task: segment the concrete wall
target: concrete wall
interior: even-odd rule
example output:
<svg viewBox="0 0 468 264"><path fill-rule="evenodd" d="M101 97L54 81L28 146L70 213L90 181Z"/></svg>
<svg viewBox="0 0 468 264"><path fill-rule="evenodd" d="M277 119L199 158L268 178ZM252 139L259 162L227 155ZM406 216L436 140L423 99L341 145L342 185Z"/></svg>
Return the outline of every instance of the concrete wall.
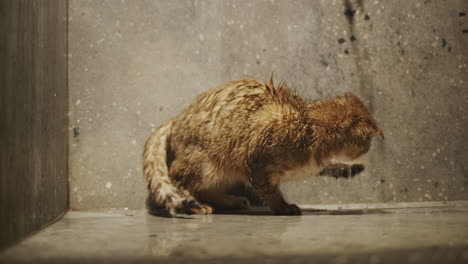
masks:
<svg viewBox="0 0 468 264"><path fill-rule="evenodd" d="M68 206L67 159L67 59L67 1L32 1L1 0L0 5L0 148L0 248L6 246L49 223L65 212Z"/></svg>
<svg viewBox="0 0 468 264"><path fill-rule="evenodd" d="M117 208L143 208L146 191L141 169L141 153L145 139L154 128L186 107L198 93L222 82L249 76L266 81L274 70L277 80L283 79L303 97L317 99L348 91L358 94L367 103L386 134L385 141L376 140L365 161L368 167L366 172L353 180L311 178L284 186L288 199L300 203L329 203L455 200L468 198L468 155L467 142L468 72L467 68L468 44L468 2L464 0L433 1L427 0L372 1L368 0L350 1L323 0L285 1L92 1L70 0L70 69L70 188L71 209Z"/></svg>

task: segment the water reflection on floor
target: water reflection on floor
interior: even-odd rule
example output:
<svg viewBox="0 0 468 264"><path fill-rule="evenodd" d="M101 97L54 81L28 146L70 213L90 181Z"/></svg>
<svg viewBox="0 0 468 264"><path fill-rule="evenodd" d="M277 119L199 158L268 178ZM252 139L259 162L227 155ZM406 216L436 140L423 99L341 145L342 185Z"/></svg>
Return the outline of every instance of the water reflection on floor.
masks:
<svg viewBox="0 0 468 264"><path fill-rule="evenodd" d="M105 259L111 257L149 259L171 259L188 258L203 259L225 257L245 258L263 256L272 256L337 255L436 247L461 247L460 258L468 257L468 203L463 202L455 206L422 208L378 209L359 209L325 210L305 209L303 216L273 216L267 208L257 208L248 212L228 213L214 215L171 218L154 217L143 211L119 212L108 213L100 212L70 212L63 219L28 239L4 252L0 260L40 260L92 258Z"/></svg>

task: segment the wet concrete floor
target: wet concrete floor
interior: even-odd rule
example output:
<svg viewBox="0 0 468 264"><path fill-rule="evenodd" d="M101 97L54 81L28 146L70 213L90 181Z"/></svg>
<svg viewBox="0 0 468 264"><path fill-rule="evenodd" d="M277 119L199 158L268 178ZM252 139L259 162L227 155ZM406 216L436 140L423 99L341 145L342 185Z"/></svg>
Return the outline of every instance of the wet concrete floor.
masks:
<svg viewBox="0 0 468 264"><path fill-rule="evenodd" d="M251 263L282 263L286 262L303 263L315 262L322 263L468 263L468 202L454 202L435 206L418 203L416 208L409 208L412 204L405 204L405 208L393 208L383 205L382 209L371 207L362 208L349 206L314 206L305 207L303 216L272 216L266 208L256 208L247 212L173 218L165 218L148 215L145 211L77 212L69 212L59 221L0 254L0 262L5 263L23 262L28 263L111 263L184 262L232 263L236 262Z"/></svg>

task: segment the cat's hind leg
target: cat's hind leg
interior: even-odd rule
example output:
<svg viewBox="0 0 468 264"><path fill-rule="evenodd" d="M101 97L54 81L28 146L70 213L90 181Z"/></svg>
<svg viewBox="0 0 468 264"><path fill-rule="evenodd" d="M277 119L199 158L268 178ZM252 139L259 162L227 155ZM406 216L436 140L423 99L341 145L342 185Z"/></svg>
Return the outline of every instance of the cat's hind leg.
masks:
<svg viewBox="0 0 468 264"><path fill-rule="evenodd" d="M250 206L249 200L245 197L228 194L221 190L203 190L196 195L198 200L211 206L216 210L247 210Z"/></svg>
<svg viewBox="0 0 468 264"><path fill-rule="evenodd" d="M180 159L175 159L177 160L173 160L169 169L169 173L171 180L177 188L184 200L181 204L176 210L176 213L189 214L210 214L213 212L213 208L194 197L195 190L200 187L198 183L203 182L199 174L190 166L185 161Z"/></svg>

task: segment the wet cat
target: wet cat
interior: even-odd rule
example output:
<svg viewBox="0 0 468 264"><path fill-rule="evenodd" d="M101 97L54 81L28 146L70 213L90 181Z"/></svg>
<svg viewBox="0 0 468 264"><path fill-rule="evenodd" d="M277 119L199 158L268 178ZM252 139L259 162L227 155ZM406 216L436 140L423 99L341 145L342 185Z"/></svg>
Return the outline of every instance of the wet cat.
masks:
<svg viewBox="0 0 468 264"><path fill-rule="evenodd" d="M371 140L374 135L380 135L383 139L383 133L364 105L356 96L349 94L312 102L304 100L288 89L284 82L275 88L271 77L268 84L254 79L245 79L224 83L199 95L194 102L175 118L164 123L147 139L143 155L144 174L148 182L149 193L147 203L150 212L156 214L164 213L209 214L218 209L248 209L249 201L244 197L227 194L227 190L235 184L243 183L252 187L262 201L268 205L276 215L301 215L300 207L287 203L280 192L279 184L286 179L305 176L311 174L338 177L352 177L364 169L362 164L333 164L329 161L336 157L343 157L352 160L367 152L370 148Z"/></svg>

